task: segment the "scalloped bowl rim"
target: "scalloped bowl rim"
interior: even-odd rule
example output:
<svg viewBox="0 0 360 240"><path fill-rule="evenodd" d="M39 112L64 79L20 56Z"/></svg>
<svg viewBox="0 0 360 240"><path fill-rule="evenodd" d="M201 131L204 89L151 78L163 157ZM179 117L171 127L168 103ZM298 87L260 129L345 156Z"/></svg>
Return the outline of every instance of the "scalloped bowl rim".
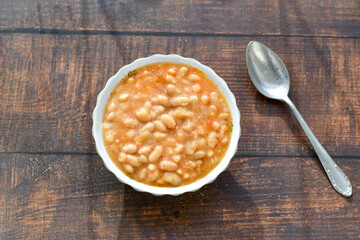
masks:
<svg viewBox="0 0 360 240"><path fill-rule="evenodd" d="M96 150L102 159L106 168L113 173L114 173L118 180L132 187L136 190L142 192L147 192L157 196L164 195L179 195L188 192L193 192L198 190L205 185L214 181L221 172L225 171L236 152L241 132L240 121L240 112L236 104L236 98L229 88L225 81L221 78L209 67L192 58L186 58L175 54L165 55L156 54L145 58L140 58L129 64L124 66L113 76L108 80L104 89L98 94L97 101L92 117L93 121L92 133L95 141ZM101 131L104 109L110 95L112 91L121 80L131 71L143 66L162 62L180 63L192 66L202 71L220 88L227 100L231 113L233 121L233 129L229 147L225 155L221 161L209 174L193 183L184 186L176 187L157 187L144 184L134 180L125 175L115 164L108 155L104 145Z"/></svg>

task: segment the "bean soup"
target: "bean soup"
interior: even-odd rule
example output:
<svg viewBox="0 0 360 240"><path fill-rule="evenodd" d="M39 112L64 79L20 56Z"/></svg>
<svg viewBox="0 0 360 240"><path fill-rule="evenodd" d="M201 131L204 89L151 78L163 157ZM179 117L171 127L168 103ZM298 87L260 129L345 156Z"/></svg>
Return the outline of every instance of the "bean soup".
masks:
<svg viewBox="0 0 360 240"><path fill-rule="evenodd" d="M123 173L137 181L149 185L161 187L174 187L186 185L196 181L211 172L223 158L229 146L232 129L232 117L227 101L220 89L200 70L188 65L173 63L158 63L139 68L129 73L114 89L106 105L103 118L102 133L106 150L112 160Z"/></svg>

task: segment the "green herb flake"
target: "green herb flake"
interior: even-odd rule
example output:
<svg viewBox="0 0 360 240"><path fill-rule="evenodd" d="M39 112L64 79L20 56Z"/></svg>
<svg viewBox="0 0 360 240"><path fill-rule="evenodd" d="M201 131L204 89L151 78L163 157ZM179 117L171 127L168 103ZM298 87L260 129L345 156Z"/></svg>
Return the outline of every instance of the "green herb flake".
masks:
<svg viewBox="0 0 360 240"><path fill-rule="evenodd" d="M127 75L130 76L136 73L136 70L131 70L133 71L129 71Z"/></svg>

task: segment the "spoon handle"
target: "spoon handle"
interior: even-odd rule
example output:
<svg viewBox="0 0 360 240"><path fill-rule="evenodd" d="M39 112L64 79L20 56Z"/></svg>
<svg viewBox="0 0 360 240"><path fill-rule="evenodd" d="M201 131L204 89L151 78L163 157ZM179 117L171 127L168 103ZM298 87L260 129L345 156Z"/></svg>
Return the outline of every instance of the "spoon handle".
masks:
<svg viewBox="0 0 360 240"><path fill-rule="evenodd" d="M344 196L349 198L352 194L352 186L350 181L344 173L337 165L323 147L313 133L297 109L290 99L287 96L284 100L288 105L293 112L306 134L314 148L327 175L334 189Z"/></svg>

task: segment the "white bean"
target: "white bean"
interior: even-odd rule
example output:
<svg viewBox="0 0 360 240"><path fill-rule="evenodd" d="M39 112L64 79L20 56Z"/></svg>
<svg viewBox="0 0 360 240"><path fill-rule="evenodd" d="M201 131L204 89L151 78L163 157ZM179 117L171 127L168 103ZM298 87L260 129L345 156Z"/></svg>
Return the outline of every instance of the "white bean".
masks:
<svg viewBox="0 0 360 240"><path fill-rule="evenodd" d="M159 176L159 171L157 170L152 171L148 172L148 176L147 181L152 182L156 180Z"/></svg>
<svg viewBox="0 0 360 240"><path fill-rule="evenodd" d="M164 171L175 171L177 168L178 167L177 164L171 161L167 160L162 160L159 164L159 168Z"/></svg>
<svg viewBox="0 0 360 240"><path fill-rule="evenodd" d="M110 113L111 112L115 111L117 107L115 103L113 102L112 102L108 105L107 109Z"/></svg>
<svg viewBox="0 0 360 240"><path fill-rule="evenodd" d="M205 157L206 154L205 151L199 151L195 152L194 156L193 154L194 159L200 159L204 157Z"/></svg>
<svg viewBox="0 0 360 240"><path fill-rule="evenodd" d="M124 167L125 171L127 171L129 173L133 173L134 171L133 167L131 165L127 164L125 164Z"/></svg>
<svg viewBox="0 0 360 240"><path fill-rule="evenodd" d="M159 185L163 185L165 182L161 179L157 179L156 183Z"/></svg>
<svg viewBox="0 0 360 240"><path fill-rule="evenodd" d="M123 121L123 123L124 125L129 128L135 128L139 125L139 121L133 118L129 117L127 118Z"/></svg>
<svg viewBox="0 0 360 240"><path fill-rule="evenodd" d="M184 85L188 85L191 83L189 81L185 79L181 79L181 81ZM190 89L187 87L185 87L184 90L186 92L190 92Z"/></svg>
<svg viewBox="0 0 360 240"><path fill-rule="evenodd" d="M222 145L226 145L228 143L228 139L226 136L225 139L224 137L220 143Z"/></svg>
<svg viewBox="0 0 360 240"><path fill-rule="evenodd" d="M107 121L103 122L102 128L105 129L110 129L115 127L115 124L110 122L105 122Z"/></svg>
<svg viewBox="0 0 360 240"><path fill-rule="evenodd" d="M176 124L175 120L169 115L167 114L162 114L160 118L160 120L167 126L165 127L171 128L175 128Z"/></svg>
<svg viewBox="0 0 360 240"><path fill-rule="evenodd" d="M151 132L155 129L155 125L154 124L150 122L151 123L148 123L144 126L141 128L140 132L142 132L146 130L150 131Z"/></svg>
<svg viewBox="0 0 360 240"><path fill-rule="evenodd" d="M142 132L141 132L139 136L138 137L139 140L141 141L145 141L151 138L152 136L151 132L147 130L146 130Z"/></svg>
<svg viewBox="0 0 360 240"><path fill-rule="evenodd" d="M161 146L156 146L154 150L152 152L149 157L149 160L150 162L154 162L158 160L159 159L163 152L163 147Z"/></svg>
<svg viewBox="0 0 360 240"><path fill-rule="evenodd" d="M118 98L118 101L123 102L127 100L128 100L129 96L129 93L125 93L121 94Z"/></svg>
<svg viewBox="0 0 360 240"><path fill-rule="evenodd" d="M207 105L209 101L209 97L206 95L202 95L201 98L201 102L205 105Z"/></svg>
<svg viewBox="0 0 360 240"><path fill-rule="evenodd" d="M136 131L132 129L126 132L126 137L130 139L133 139L136 135Z"/></svg>
<svg viewBox="0 0 360 240"><path fill-rule="evenodd" d="M167 94L171 96L175 95L180 93L180 89L176 87L176 86L172 84L168 84L166 87Z"/></svg>
<svg viewBox="0 0 360 240"><path fill-rule="evenodd" d="M198 104L198 97L196 95L192 95L191 97L190 95L190 101L193 106L196 106L194 105Z"/></svg>
<svg viewBox="0 0 360 240"><path fill-rule="evenodd" d="M208 150L207 153L207 157L209 157L210 158L214 156L214 152L212 150Z"/></svg>
<svg viewBox="0 0 360 240"><path fill-rule="evenodd" d="M216 92L212 92L210 95L210 99L211 103L216 105L218 102L218 94Z"/></svg>
<svg viewBox="0 0 360 240"><path fill-rule="evenodd" d="M159 103L164 106L168 106L170 105L169 98L167 96L163 95L158 95L157 100L158 98L158 103Z"/></svg>
<svg viewBox="0 0 360 240"><path fill-rule="evenodd" d="M122 152L118 154L120 155L119 156L118 159L120 163L124 163L126 160L126 154Z"/></svg>
<svg viewBox="0 0 360 240"><path fill-rule="evenodd" d="M105 134L105 141L109 143L113 142L115 139L115 131L111 130L108 130Z"/></svg>
<svg viewBox="0 0 360 240"><path fill-rule="evenodd" d="M198 139L199 135L197 131L192 131L190 134L192 139Z"/></svg>
<svg viewBox="0 0 360 240"><path fill-rule="evenodd" d="M151 117L154 119L155 119L161 114L165 112L165 108L162 106L153 106L152 110L150 112Z"/></svg>
<svg viewBox="0 0 360 240"><path fill-rule="evenodd" d="M225 137L225 134L228 128L224 125L222 125L219 132L219 136L221 139Z"/></svg>
<svg viewBox="0 0 360 240"><path fill-rule="evenodd" d="M145 108L141 108L135 112L135 114L138 120L143 121L141 122L146 122L150 120L151 118L151 117Z"/></svg>
<svg viewBox="0 0 360 240"><path fill-rule="evenodd" d="M169 75L166 75L165 80L168 82L175 83L176 81L176 80L173 76Z"/></svg>
<svg viewBox="0 0 360 240"><path fill-rule="evenodd" d="M188 71L188 69L187 68L183 66L183 67L180 68L179 72L179 76L182 77L186 75Z"/></svg>
<svg viewBox="0 0 360 240"><path fill-rule="evenodd" d="M115 119L116 118L116 114L113 112L109 112L111 113L108 113L106 120L109 121L111 121Z"/></svg>
<svg viewBox="0 0 360 240"><path fill-rule="evenodd" d="M182 96L178 96L180 97L173 97L170 102L171 106L176 107L181 106L185 106L189 104L190 100L188 97Z"/></svg>
<svg viewBox="0 0 360 240"><path fill-rule="evenodd" d="M175 163L179 163L181 159L181 156L179 155L174 155L173 154L172 159Z"/></svg>
<svg viewBox="0 0 360 240"><path fill-rule="evenodd" d="M144 108L148 111L150 111L152 107L152 103L150 101L146 101L144 105Z"/></svg>
<svg viewBox="0 0 360 240"><path fill-rule="evenodd" d="M194 74L190 74L188 77L189 80L192 81L197 81L201 79L198 75Z"/></svg>
<svg viewBox="0 0 360 240"><path fill-rule="evenodd" d="M140 165L140 163L139 158L133 155L129 155L128 153L127 158L127 162L131 165L135 167L139 167Z"/></svg>
<svg viewBox="0 0 360 240"><path fill-rule="evenodd" d="M139 149L138 153L142 155L148 155L151 151L152 150L150 146L143 146Z"/></svg>
<svg viewBox="0 0 360 240"><path fill-rule="evenodd" d="M156 166L153 164L149 164L148 166L148 170L151 171L155 171L156 170Z"/></svg>
<svg viewBox="0 0 360 240"><path fill-rule="evenodd" d="M122 151L124 151L126 153L135 153L137 149L137 146L134 144L128 144L122 147Z"/></svg>
<svg viewBox="0 0 360 240"><path fill-rule="evenodd" d="M219 115L219 118L223 120L224 120L228 119L229 115L228 113L223 113Z"/></svg>
<svg viewBox="0 0 360 240"><path fill-rule="evenodd" d="M142 86L140 81L137 81L135 85L135 89L138 90L142 87L140 86Z"/></svg>
<svg viewBox="0 0 360 240"><path fill-rule="evenodd" d="M194 140L190 141L188 141L185 146L186 153L191 155L194 154L194 153L196 150L198 146L198 143Z"/></svg>
<svg viewBox="0 0 360 240"><path fill-rule="evenodd" d="M213 124L214 131L215 129L216 131L220 129L220 123L216 121L214 121Z"/></svg>
<svg viewBox="0 0 360 240"><path fill-rule="evenodd" d="M174 68L170 68L168 71L168 73L174 75L176 71Z"/></svg>
<svg viewBox="0 0 360 240"><path fill-rule="evenodd" d="M202 126L198 126L197 131L198 134L203 135L205 134L205 131L203 127Z"/></svg>
<svg viewBox="0 0 360 240"><path fill-rule="evenodd" d="M168 130L167 129L166 127L161 121L157 120L155 121L154 122L154 123L156 130L164 132Z"/></svg>
<svg viewBox="0 0 360 240"><path fill-rule="evenodd" d="M217 134L215 132L211 132L209 135L207 140L208 142L209 147L214 148L218 142L217 139Z"/></svg>
<svg viewBox="0 0 360 240"><path fill-rule="evenodd" d="M183 151L184 147L184 145L182 144L177 144L177 146L175 148L175 153L181 153Z"/></svg>
<svg viewBox="0 0 360 240"><path fill-rule="evenodd" d="M214 157L210 159L211 164L213 164L217 163L219 159L215 156Z"/></svg>
<svg viewBox="0 0 360 240"><path fill-rule="evenodd" d="M167 182L173 185L174 186L178 186L181 182L181 178L175 173L169 172L165 172L163 175L162 179L166 182Z"/></svg>
<svg viewBox="0 0 360 240"><path fill-rule="evenodd" d="M192 169L196 167L196 165L194 161L187 161L185 165L187 169L188 168L191 168Z"/></svg>
<svg viewBox="0 0 360 240"><path fill-rule="evenodd" d="M188 120L187 119L184 123L183 127L182 128L185 132L189 133L193 130L194 124L192 121Z"/></svg>
<svg viewBox="0 0 360 240"><path fill-rule="evenodd" d="M164 140L167 136L167 134L165 133L158 132L154 132L153 137L154 135L154 137L157 141Z"/></svg>
<svg viewBox="0 0 360 240"><path fill-rule="evenodd" d="M140 180L144 180L146 177L147 173L147 169L145 168L144 168L141 170L140 171L138 175L138 177Z"/></svg>
<svg viewBox="0 0 360 240"><path fill-rule="evenodd" d="M181 108L176 108L172 113L172 115L173 117L182 119L183 118L188 118L193 116L194 114L193 112L186 110L188 109L183 108L179 107Z"/></svg>
<svg viewBox="0 0 360 240"><path fill-rule="evenodd" d="M147 158L145 155L140 155L139 160L141 163L146 163L148 159Z"/></svg>
<svg viewBox="0 0 360 240"><path fill-rule="evenodd" d="M211 115L215 115L215 114L217 111L217 107L213 105L212 105L208 108L210 109L210 113Z"/></svg>

